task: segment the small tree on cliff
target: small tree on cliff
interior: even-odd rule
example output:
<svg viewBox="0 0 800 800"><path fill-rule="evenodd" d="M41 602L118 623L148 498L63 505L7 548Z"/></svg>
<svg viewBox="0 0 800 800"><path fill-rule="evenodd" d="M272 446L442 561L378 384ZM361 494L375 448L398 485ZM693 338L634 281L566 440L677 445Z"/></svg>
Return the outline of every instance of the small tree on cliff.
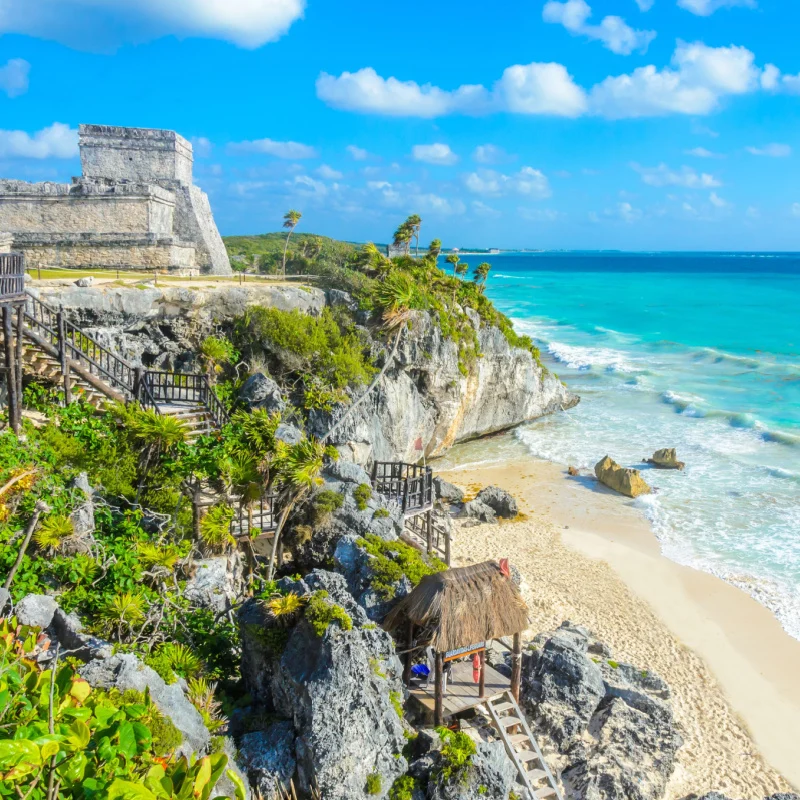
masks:
<svg viewBox="0 0 800 800"><path fill-rule="evenodd" d="M411 241L414 235L413 229L407 219L397 229L394 234L393 243L394 247L405 247L405 254L408 255Z"/></svg>
<svg viewBox="0 0 800 800"><path fill-rule="evenodd" d="M449 254L446 258L446 262L453 265L453 272L454 276L458 274L458 267L460 259L458 253L453 252Z"/></svg>
<svg viewBox="0 0 800 800"><path fill-rule="evenodd" d="M407 218L406 223L410 228L415 241L415 257L419 257L419 238L422 220L419 215L414 214Z"/></svg>
<svg viewBox="0 0 800 800"><path fill-rule="evenodd" d="M432 260L433 264L436 265L439 256L441 252L442 242L438 239L434 239L430 244L428 250L427 257Z"/></svg>
<svg viewBox="0 0 800 800"><path fill-rule="evenodd" d="M283 255L282 271L284 278L286 274L286 260L289 242L291 235L302 217L302 213L295 210L289 210L284 216L283 227L288 230Z"/></svg>
<svg viewBox="0 0 800 800"><path fill-rule="evenodd" d="M481 294L483 293L488 275L491 269L491 265L487 262L483 262L477 266L473 274L473 280L479 287Z"/></svg>

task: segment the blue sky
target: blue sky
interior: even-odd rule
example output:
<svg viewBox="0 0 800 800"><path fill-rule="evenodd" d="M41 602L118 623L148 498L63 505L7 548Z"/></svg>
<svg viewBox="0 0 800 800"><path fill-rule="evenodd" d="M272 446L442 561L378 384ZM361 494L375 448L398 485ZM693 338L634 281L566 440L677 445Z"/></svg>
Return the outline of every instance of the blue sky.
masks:
<svg viewBox="0 0 800 800"><path fill-rule="evenodd" d="M64 181L79 173L76 127L81 122L172 128L195 142L195 180L209 193L223 235L278 230L283 212L293 206L305 214L300 228L341 238L387 240L396 222L411 212L424 217L423 238L438 236L449 246L561 248L800 250L800 140L800 54L796 47L800 8L787 0L513 0L493 7L477 0L391 3L351 0L58 0L0 0L0 177Z"/></svg>

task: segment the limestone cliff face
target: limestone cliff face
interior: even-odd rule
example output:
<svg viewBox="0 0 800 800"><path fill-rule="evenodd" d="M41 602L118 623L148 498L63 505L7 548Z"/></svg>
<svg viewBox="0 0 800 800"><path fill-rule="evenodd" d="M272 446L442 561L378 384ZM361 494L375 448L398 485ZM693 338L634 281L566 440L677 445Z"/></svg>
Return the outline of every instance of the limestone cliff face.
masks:
<svg viewBox="0 0 800 800"><path fill-rule="evenodd" d="M331 440L348 459L364 464L373 460L405 460L416 462L421 456L414 443L421 438L426 457L442 455L455 443L513 427L538 417L574 406L579 400L553 375L544 371L528 351L510 347L499 328L481 327L477 314L471 317L476 328L482 356L476 360L465 377L460 371L457 344L444 336L428 314L417 314L410 329L404 331L397 354L380 383L347 421L336 430ZM71 319L89 329L99 339L136 364L167 370L197 368L195 351L198 340L256 304L287 310L295 309L318 315L327 302L341 303L343 293L291 286L250 285L240 286L125 288L111 285L86 288L64 286L40 289L41 299L53 306L62 306ZM309 431L322 436L346 409L342 407L332 414L311 414Z"/></svg>
<svg viewBox="0 0 800 800"><path fill-rule="evenodd" d="M442 455L455 443L510 428L538 417L576 405L580 401L557 378L540 367L528 351L510 347L499 328L478 328L479 320L474 319L482 354L465 377L460 371L457 344L443 337L440 329L427 314L418 314L411 329L404 334L394 363L378 386L351 418L335 431L332 440L350 459L365 463L372 460L405 460L416 462L421 455L414 443L421 437L426 457ZM326 431L330 420L320 418L312 422L318 433Z"/></svg>

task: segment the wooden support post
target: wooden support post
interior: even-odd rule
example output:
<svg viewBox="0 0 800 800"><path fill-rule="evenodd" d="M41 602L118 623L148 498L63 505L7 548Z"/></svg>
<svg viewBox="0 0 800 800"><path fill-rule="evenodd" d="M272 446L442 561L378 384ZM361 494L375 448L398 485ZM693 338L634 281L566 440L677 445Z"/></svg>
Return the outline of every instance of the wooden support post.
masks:
<svg viewBox="0 0 800 800"><path fill-rule="evenodd" d="M479 694L479 696L481 699L485 697L485 676L486 654L485 650L480 652L479 656L480 660Z"/></svg>
<svg viewBox="0 0 800 800"><path fill-rule="evenodd" d="M134 370L133 395L133 401L140 401L140 395L142 386L143 374L144 371L142 367L135 367Z"/></svg>
<svg viewBox="0 0 800 800"><path fill-rule="evenodd" d="M433 554L433 530L432 511L426 511L426 528L427 550L428 555Z"/></svg>
<svg viewBox="0 0 800 800"><path fill-rule="evenodd" d="M23 345L24 329L24 304L20 303L17 308L16 343L15 341L16 350L15 365L16 369L15 374L15 378L19 402L20 424L21 421L23 389L22 374Z"/></svg>
<svg viewBox="0 0 800 800"><path fill-rule="evenodd" d="M437 727L443 725L444 720L443 711L443 653L437 652L435 656L435 698L434 723Z"/></svg>
<svg viewBox="0 0 800 800"><path fill-rule="evenodd" d="M449 568L451 564L451 532L446 530L444 534L445 540L445 563Z"/></svg>
<svg viewBox="0 0 800 800"><path fill-rule="evenodd" d="M12 309L11 305L4 305L3 310L4 360L7 395L9 425L16 435L20 432L19 400L17 393L15 357L15 351L13 339Z"/></svg>
<svg viewBox="0 0 800 800"><path fill-rule="evenodd" d="M516 701L519 702L520 696L521 674L521 634L517 633L513 635L512 654L511 679L511 691Z"/></svg>
<svg viewBox="0 0 800 800"><path fill-rule="evenodd" d="M414 630L414 623L409 620L408 624L406 644L406 651L404 659L403 681L406 685L409 683L411 674L411 669L413 665L413 658Z"/></svg>
<svg viewBox="0 0 800 800"><path fill-rule="evenodd" d="M284 548L283 541L279 541L276 560L277 566L278 569L282 568L283 564L284 556Z"/></svg>

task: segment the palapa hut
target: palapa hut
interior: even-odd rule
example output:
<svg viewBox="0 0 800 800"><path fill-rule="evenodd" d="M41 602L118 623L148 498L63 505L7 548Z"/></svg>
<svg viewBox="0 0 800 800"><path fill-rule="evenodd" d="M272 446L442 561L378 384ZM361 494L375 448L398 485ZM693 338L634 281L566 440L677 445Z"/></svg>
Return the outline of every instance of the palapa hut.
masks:
<svg viewBox="0 0 800 800"><path fill-rule="evenodd" d="M527 607L510 574L507 561L493 561L452 569L425 577L411 593L397 603L384 622L385 629L396 631L406 646L400 649L405 658L404 681L410 684L414 662L423 659L426 648L431 647L434 653L433 703L435 724L442 724L444 717L477 705L485 699L510 689L518 700L521 674L521 634L528 626ZM485 663L485 649L490 641L513 636L511 681ZM426 686L412 684L409 691L426 707L430 708L431 692ZM444 675L446 668L450 673L449 687L445 690ZM464 660L472 656L476 666ZM477 687L473 670L478 673Z"/></svg>

